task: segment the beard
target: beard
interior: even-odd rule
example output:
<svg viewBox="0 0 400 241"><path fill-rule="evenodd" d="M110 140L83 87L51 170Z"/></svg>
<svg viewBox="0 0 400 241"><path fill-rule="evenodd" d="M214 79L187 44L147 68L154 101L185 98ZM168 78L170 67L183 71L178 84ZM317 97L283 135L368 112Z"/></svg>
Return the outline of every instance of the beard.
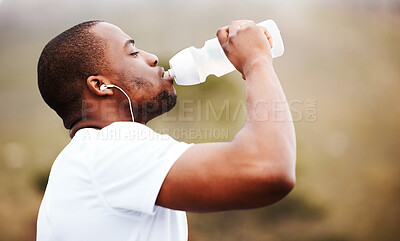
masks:
<svg viewBox="0 0 400 241"><path fill-rule="evenodd" d="M135 120L142 123L146 123L150 120L158 116L171 110L175 106L177 101L177 97L176 92L167 85L162 85L160 91L155 95L147 95L154 92L154 86L148 81L144 79L134 79L128 82L126 81L127 79L124 73L119 73L119 79L123 80L121 84L124 88L128 89L130 93L135 93L136 98L132 98L132 105L134 112ZM125 84L130 82L134 84Z"/></svg>
<svg viewBox="0 0 400 241"><path fill-rule="evenodd" d="M174 93L170 93L168 90L164 89L159 92L153 99L149 100L144 100L138 107L138 114L141 114L143 120L149 120L169 111L176 105L177 99L177 95Z"/></svg>

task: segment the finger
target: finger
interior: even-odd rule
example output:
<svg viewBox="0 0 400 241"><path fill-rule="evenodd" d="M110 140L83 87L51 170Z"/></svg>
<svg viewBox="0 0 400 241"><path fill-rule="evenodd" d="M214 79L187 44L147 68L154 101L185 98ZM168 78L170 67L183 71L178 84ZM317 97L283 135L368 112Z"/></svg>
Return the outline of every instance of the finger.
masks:
<svg viewBox="0 0 400 241"><path fill-rule="evenodd" d="M267 38L269 42L271 48L273 48L273 40L271 35L268 30L264 27L260 26L258 26Z"/></svg>
<svg viewBox="0 0 400 241"><path fill-rule="evenodd" d="M253 23L252 21L248 20L235 20L237 21L232 21L230 25L229 26L229 37L234 36L232 35L236 35L237 31L241 28L249 24L249 23Z"/></svg>
<svg viewBox="0 0 400 241"><path fill-rule="evenodd" d="M228 33L229 31L229 37L231 37L235 35L236 35L237 32L240 27L241 27L240 22L232 22L229 26Z"/></svg>
<svg viewBox="0 0 400 241"><path fill-rule="evenodd" d="M228 28L228 26L224 26L224 27L219 28L217 32L217 34L216 34L221 46L228 40L229 33Z"/></svg>

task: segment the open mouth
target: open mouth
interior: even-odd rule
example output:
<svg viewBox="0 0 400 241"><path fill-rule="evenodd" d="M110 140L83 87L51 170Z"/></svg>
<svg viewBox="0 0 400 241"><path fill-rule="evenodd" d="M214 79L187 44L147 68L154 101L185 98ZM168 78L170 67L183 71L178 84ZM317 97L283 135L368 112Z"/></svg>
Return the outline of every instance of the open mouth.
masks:
<svg viewBox="0 0 400 241"><path fill-rule="evenodd" d="M165 71L163 67L161 70L162 72L161 78L164 80L170 81L171 83L172 84L173 84L173 80L174 78L170 75L169 71Z"/></svg>
<svg viewBox="0 0 400 241"><path fill-rule="evenodd" d="M162 78L170 78L171 77L169 72L168 71L164 71Z"/></svg>

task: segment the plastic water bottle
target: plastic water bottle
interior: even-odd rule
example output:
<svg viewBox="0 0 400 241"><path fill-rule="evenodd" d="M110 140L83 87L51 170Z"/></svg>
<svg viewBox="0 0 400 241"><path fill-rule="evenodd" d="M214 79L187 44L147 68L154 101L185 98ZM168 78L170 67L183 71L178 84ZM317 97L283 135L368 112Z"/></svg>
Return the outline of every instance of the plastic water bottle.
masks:
<svg viewBox="0 0 400 241"><path fill-rule="evenodd" d="M169 62L170 68L165 74L174 77L175 81L178 85L193 85L201 83L205 81L208 75L213 74L218 77L222 76L235 70L235 68L226 56L217 38L213 38L205 42L204 46L202 48L198 49L192 46L181 51L171 58ZM271 35L273 44L272 53L273 58L281 56L284 51L284 47L281 35L277 25L273 20L266 20L256 25L265 27Z"/></svg>

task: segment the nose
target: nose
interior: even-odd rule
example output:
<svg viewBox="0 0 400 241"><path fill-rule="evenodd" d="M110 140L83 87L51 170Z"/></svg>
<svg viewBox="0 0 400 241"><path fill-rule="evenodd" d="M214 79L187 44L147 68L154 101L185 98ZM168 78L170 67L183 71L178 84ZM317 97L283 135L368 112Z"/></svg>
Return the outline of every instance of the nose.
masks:
<svg viewBox="0 0 400 241"><path fill-rule="evenodd" d="M153 67L154 67L158 64L159 60L157 56L153 54L149 53L146 52L147 55L146 60L149 65Z"/></svg>

